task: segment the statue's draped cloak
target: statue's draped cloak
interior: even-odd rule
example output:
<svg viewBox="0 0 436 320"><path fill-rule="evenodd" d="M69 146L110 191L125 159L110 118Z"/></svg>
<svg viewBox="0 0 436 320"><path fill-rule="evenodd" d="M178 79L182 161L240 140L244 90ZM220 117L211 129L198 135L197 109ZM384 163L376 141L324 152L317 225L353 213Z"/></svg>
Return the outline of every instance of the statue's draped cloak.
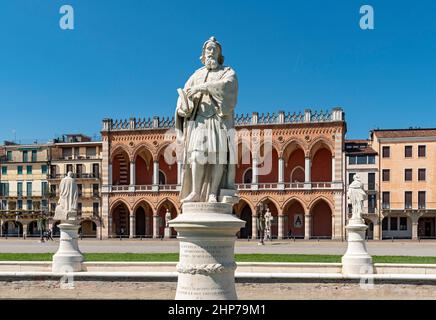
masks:
<svg viewBox="0 0 436 320"><path fill-rule="evenodd" d="M59 199L59 203L58 203L64 211L69 212L77 209L78 189L77 184L76 184L74 179L69 177L65 177L67 178L62 179L59 188L60 192Z"/></svg>
<svg viewBox="0 0 436 320"><path fill-rule="evenodd" d="M351 202L352 203L353 211L354 212L360 215L361 215L362 207L362 203L366 198L366 194L364 190L363 189L363 185L360 181L354 180L349 186L348 192L347 195Z"/></svg>
<svg viewBox="0 0 436 320"><path fill-rule="evenodd" d="M235 189L234 183L235 177L236 151L234 129L234 113L234 109L237 101L238 83L235 71L229 67L220 66L212 77L209 73L210 71L205 67L199 69L189 78L184 87L184 91L191 87L206 83L208 91L209 98L214 107L217 117L221 120L222 126L228 133L227 146L227 163L223 177L221 181L220 189ZM188 156L187 147L190 140L192 127L193 128L197 111L203 99L203 94L197 94L188 99L189 107L192 111L188 117L184 118L179 115L177 111L182 107L182 101L178 98L175 116L175 126L178 140L183 146L183 157L182 184L180 194L181 200L191 193L192 189L192 174L190 165L188 163ZM213 168L214 164L206 164L205 175L203 178L200 197L200 201L206 201L209 194L213 175L214 175Z"/></svg>

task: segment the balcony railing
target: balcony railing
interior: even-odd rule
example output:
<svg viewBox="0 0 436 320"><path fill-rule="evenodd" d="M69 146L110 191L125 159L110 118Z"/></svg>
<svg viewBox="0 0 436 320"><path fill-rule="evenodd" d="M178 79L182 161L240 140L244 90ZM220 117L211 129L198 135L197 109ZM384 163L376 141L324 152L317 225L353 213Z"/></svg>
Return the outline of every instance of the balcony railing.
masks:
<svg viewBox="0 0 436 320"><path fill-rule="evenodd" d="M296 182L292 183L276 183L240 184L236 184L237 189L241 191L248 190L295 190L302 189L306 190L311 189L321 190L342 189L343 184L340 182L311 182L307 183L301 182ZM122 192L155 191L179 191L181 185L173 184L166 184L162 185L137 185L133 186L127 185L116 185L108 186L112 192Z"/></svg>
<svg viewBox="0 0 436 320"><path fill-rule="evenodd" d="M168 184L164 185L159 185L159 190L166 191L177 191L177 189L178 185L176 184Z"/></svg>
<svg viewBox="0 0 436 320"><path fill-rule="evenodd" d="M54 156L53 155L52 160L88 160L98 160L102 159L102 157L95 155L96 156L80 155L70 155L68 156Z"/></svg>
<svg viewBox="0 0 436 320"><path fill-rule="evenodd" d="M16 192L10 192L4 195L0 195L0 198L4 198L2 199L9 198L29 198L38 197L47 198L51 195L47 192L43 192L37 191L39 192L33 191L32 193Z"/></svg>
<svg viewBox="0 0 436 320"><path fill-rule="evenodd" d="M113 185L112 187L112 191L116 191L114 192L119 191L117 192L124 191L129 191L129 185Z"/></svg>
<svg viewBox="0 0 436 320"><path fill-rule="evenodd" d="M428 209L436 210L436 202L414 202L410 203L400 202L391 202L389 203L382 203L382 209L389 210L430 210Z"/></svg>
<svg viewBox="0 0 436 320"><path fill-rule="evenodd" d="M99 173L73 173L73 177L77 179L99 179L100 175ZM47 174L47 179L61 179L65 177L67 175L65 174L49 174L48 176Z"/></svg>
<svg viewBox="0 0 436 320"><path fill-rule="evenodd" d="M100 197L100 193L98 192L88 191L84 191L86 192L79 192L78 195L79 198L98 198ZM59 196L59 191L55 192L57 193L52 192L51 194L50 192L51 197L55 197L58 198Z"/></svg>

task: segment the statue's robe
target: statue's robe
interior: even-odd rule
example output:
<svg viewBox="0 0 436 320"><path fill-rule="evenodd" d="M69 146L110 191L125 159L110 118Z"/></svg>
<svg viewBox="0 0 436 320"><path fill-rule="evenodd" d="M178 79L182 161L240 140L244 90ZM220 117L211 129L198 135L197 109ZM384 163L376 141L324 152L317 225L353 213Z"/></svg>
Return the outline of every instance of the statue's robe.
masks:
<svg viewBox="0 0 436 320"><path fill-rule="evenodd" d="M205 110L213 108L215 114L214 117L219 120L220 126L226 134L227 143L225 144L227 149L224 174L219 189L234 189L236 157L236 148L235 144L236 140L234 129L234 109L237 101L238 83L235 71L229 67L221 66L214 70L209 70L205 67L200 68L189 78L184 87L184 91L194 86L207 83L208 87L208 94L197 93L188 99L189 109L189 113L182 117L178 112L182 107L182 101L179 96L175 116L175 126L179 142L184 145L183 152L183 160L182 183L180 194L181 200L192 192L192 174L191 167L188 162L190 155L188 151L190 147L192 133L198 123L198 118L199 110ZM203 202L207 201L210 190L215 164L211 163L206 163L205 172L201 186L200 201Z"/></svg>
<svg viewBox="0 0 436 320"><path fill-rule="evenodd" d="M362 212L362 206L363 202L366 198L366 193L363 189L363 185L360 181L354 180L349 186L347 195L350 200L352 205L353 213L357 214L359 218L361 218Z"/></svg>
<svg viewBox="0 0 436 320"><path fill-rule="evenodd" d="M67 220L69 213L77 210L78 194L78 189L75 179L67 176L61 180L59 188L59 199L58 204L56 208L55 217L56 220Z"/></svg>

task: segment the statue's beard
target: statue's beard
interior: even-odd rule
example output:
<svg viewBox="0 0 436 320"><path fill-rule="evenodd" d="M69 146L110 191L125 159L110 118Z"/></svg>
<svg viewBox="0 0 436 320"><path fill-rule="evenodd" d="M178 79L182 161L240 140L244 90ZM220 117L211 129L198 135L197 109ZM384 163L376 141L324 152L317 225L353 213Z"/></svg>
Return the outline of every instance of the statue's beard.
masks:
<svg viewBox="0 0 436 320"><path fill-rule="evenodd" d="M206 58L206 60L205 65L207 69L211 70L216 69L219 65L218 61L212 57L210 57Z"/></svg>

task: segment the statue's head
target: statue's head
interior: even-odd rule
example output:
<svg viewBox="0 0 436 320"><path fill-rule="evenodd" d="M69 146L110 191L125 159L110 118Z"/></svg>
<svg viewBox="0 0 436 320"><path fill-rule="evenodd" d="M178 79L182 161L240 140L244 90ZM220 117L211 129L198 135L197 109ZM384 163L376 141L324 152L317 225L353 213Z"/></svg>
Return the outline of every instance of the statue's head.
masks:
<svg viewBox="0 0 436 320"><path fill-rule="evenodd" d="M216 68L224 63L224 57L222 54L222 48L220 43L212 36L204 43L202 51L202 54L200 58L201 62L209 69L216 69Z"/></svg>
<svg viewBox="0 0 436 320"><path fill-rule="evenodd" d="M359 174L355 174L353 177L353 180L356 181L360 181L360 177Z"/></svg>
<svg viewBox="0 0 436 320"><path fill-rule="evenodd" d="M67 175L69 178L73 178L73 172L69 171L67 174Z"/></svg>

